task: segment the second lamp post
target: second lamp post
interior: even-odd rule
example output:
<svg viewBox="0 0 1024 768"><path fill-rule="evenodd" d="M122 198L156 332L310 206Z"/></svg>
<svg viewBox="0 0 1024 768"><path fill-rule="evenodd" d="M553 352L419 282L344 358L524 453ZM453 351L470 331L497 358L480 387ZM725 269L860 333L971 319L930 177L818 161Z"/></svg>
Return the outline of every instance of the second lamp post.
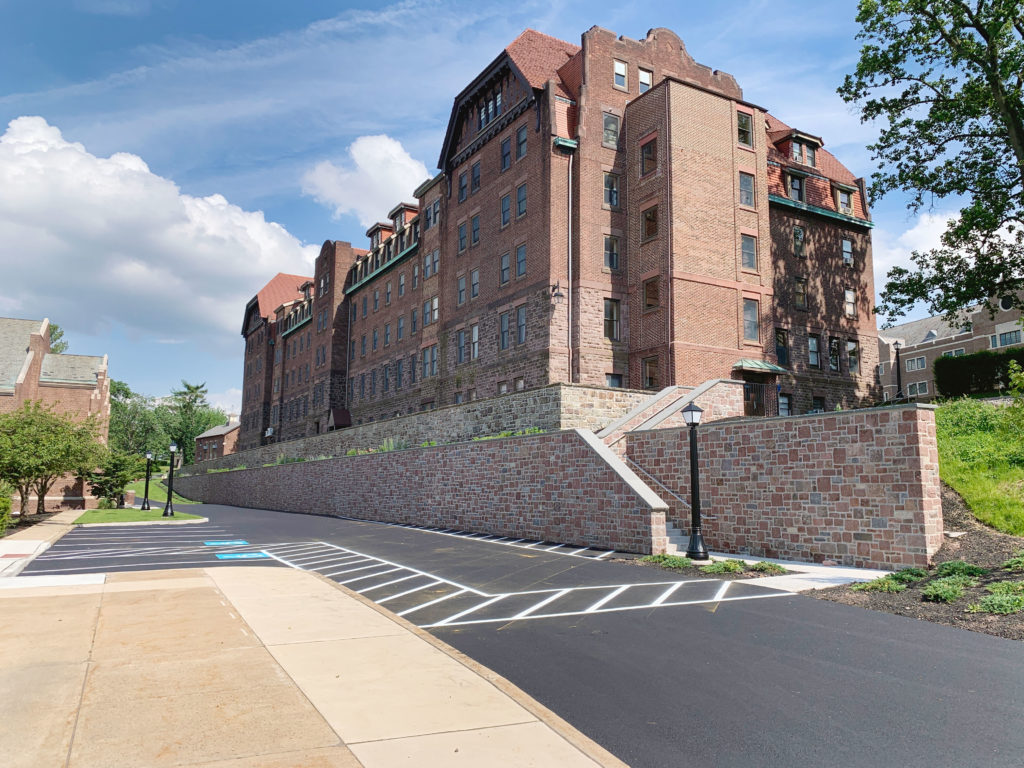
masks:
<svg viewBox="0 0 1024 768"><path fill-rule="evenodd" d="M144 499L140 509L143 510L150 510L149 495L149 484L150 480L153 454L150 450L145 453L147 463L146 468Z"/></svg>
<svg viewBox="0 0 1024 768"><path fill-rule="evenodd" d="M684 407L682 411L683 419L689 428L691 481L691 528L686 557L700 561L709 559L709 554L704 542L701 529L701 513L699 483L699 476L696 429L701 420L703 410L692 402Z"/></svg>
<svg viewBox="0 0 1024 768"><path fill-rule="evenodd" d="M176 443L171 443L169 448L170 452L170 465L168 477L167 494L167 501L162 516L166 517L174 515L173 508L173 484L174 466L176 457L177 447Z"/></svg>

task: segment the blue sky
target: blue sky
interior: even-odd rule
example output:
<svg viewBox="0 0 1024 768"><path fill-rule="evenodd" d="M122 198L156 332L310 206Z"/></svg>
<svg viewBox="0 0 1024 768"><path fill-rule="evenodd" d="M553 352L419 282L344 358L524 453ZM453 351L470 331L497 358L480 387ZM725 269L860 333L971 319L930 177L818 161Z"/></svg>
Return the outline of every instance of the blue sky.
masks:
<svg viewBox="0 0 1024 768"><path fill-rule="evenodd" d="M390 4L264 0L36 0L0 0L0 316L48 318L63 325L73 353L110 355L110 375L149 395L164 395L182 379L206 382L215 403L238 408L242 370L240 326L244 304L276 271L304 272L324 239L344 239L363 246L366 223L380 218L434 171L454 95L527 26L573 42L593 24L636 39L655 26L677 31L695 60L735 75L746 96L792 125L824 137L827 147L859 176L874 170L866 146L875 136L834 93L857 59L855 3L829 0L814 4L785 0L736 2L725 12L711 3L573 2L558 0L516 2L411 0ZM933 245L945 219L942 210L911 218L901 198L891 197L874 207L876 283L913 248Z"/></svg>

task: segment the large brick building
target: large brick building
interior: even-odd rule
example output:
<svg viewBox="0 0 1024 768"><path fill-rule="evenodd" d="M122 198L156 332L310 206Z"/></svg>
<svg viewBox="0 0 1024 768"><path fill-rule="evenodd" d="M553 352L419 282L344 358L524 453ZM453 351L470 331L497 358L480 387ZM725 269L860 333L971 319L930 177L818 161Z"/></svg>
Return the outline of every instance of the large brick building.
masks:
<svg viewBox="0 0 1024 768"><path fill-rule="evenodd" d="M300 374L281 369L293 403L286 407L275 390L249 407L266 419L247 433L243 408L242 449L248 435L297 436L339 426L561 382L650 389L727 377L748 380L752 411L794 413L856 405L876 398L877 331L871 310L872 272L869 214L863 185L810 133L790 127L746 99L733 77L694 62L674 32L654 29L642 40L629 40L596 26L583 34L579 46L527 29L456 96L438 164L441 171L369 231L369 252L328 241L323 249L336 252L332 292L325 304L329 337L289 342L285 358ZM277 327L293 329L322 310L295 285L291 304L278 308ZM330 395L313 401L309 345L326 362ZM245 328L263 328L255 321L250 301ZM247 373L246 390L263 385Z"/></svg>

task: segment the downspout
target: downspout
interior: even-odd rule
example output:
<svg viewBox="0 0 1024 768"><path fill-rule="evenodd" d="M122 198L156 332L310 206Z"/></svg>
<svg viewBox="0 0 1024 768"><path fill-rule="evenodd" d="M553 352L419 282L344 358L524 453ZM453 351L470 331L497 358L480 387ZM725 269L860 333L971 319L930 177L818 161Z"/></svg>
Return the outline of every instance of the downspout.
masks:
<svg viewBox="0 0 1024 768"><path fill-rule="evenodd" d="M569 377L570 383L574 383L572 334L573 324L573 300L574 296L573 287L572 252L572 179L574 152L569 152L567 183L567 262L568 266L567 307L568 320L567 324Z"/></svg>
<svg viewBox="0 0 1024 768"><path fill-rule="evenodd" d="M666 136L662 144L666 157L667 191L666 222L668 226L668 238L669 250L668 257L667 314L668 331L667 335L668 345L668 362L671 372L671 379L666 379L666 384L671 383L679 386L683 383L676 380L676 367L674 343L674 321L673 308L674 286L673 278L674 256L674 236L672 198L672 189L671 134L670 92L668 82L663 80L665 109Z"/></svg>

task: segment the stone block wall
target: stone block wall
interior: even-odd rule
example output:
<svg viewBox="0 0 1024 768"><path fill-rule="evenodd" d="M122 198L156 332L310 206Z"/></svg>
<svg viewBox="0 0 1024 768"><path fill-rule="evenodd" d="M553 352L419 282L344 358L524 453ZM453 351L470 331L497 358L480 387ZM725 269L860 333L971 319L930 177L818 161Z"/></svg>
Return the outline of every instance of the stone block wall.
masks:
<svg viewBox="0 0 1024 768"><path fill-rule="evenodd" d="M372 520L449 527L472 531L637 552L664 551L665 541L665 505L628 472L592 435L572 431L439 446L180 477L175 488L185 496L207 502L288 511L338 515Z"/></svg>
<svg viewBox="0 0 1024 768"><path fill-rule="evenodd" d="M789 417L714 422L698 428L702 507L707 515L704 528L706 541L712 550L800 560L832 560L848 565L877 568L926 566L941 545L943 533L934 410L931 406L910 405ZM688 429L682 428L630 433L626 438L628 458L678 496L690 500ZM669 515L687 529L678 509Z"/></svg>
<svg viewBox="0 0 1024 768"><path fill-rule="evenodd" d="M342 456L349 450L375 448L389 438L417 445L429 441L446 444L507 431L520 431L532 427L550 431L579 428L595 430L602 428L654 394L650 392L579 385L555 384L545 387L360 425L324 434L265 446L202 462L200 466L185 467L182 474L237 467L261 467L283 456L287 458L315 458L323 456Z"/></svg>

